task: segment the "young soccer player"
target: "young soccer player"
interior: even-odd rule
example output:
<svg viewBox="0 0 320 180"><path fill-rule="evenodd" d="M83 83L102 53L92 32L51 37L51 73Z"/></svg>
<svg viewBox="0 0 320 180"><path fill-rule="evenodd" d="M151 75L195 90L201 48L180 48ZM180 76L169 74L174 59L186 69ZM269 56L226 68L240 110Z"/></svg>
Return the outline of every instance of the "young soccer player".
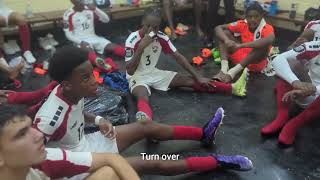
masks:
<svg viewBox="0 0 320 180"><path fill-rule="evenodd" d="M313 41L319 41L320 39L320 20L314 20L316 21L311 21L306 25L304 30L301 35L297 38L295 42L290 45L288 49L291 49L300 45L306 42Z"/></svg>
<svg viewBox="0 0 320 180"><path fill-rule="evenodd" d="M67 38L74 43L82 48L94 50L100 54L104 54L104 52L110 52L120 57L124 57L125 53L124 48L111 42L103 37L95 35L95 20L99 20L105 23L109 22L109 16L93 4L86 5L84 0L70 0L74 6L65 12L63 17L64 25L64 31Z"/></svg>
<svg viewBox="0 0 320 180"><path fill-rule="evenodd" d="M223 82L229 82L233 80L236 75L240 72L246 67L248 67L250 71L260 72L264 69L267 64L267 58L272 44L275 38L273 27L266 22L263 17L263 10L259 3L255 2L250 5L245 11L245 19L234 22L234 23L217 26L215 30L217 38L218 38L220 54L221 54L221 69L219 73L213 77L213 78ZM234 66L233 68L229 69L229 59L231 59Z"/></svg>
<svg viewBox="0 0 320 180"><path fill-rule="evenodd" d="M319 109L320 101L319 97L320 91L320 41L311 41L294 48L294 49L281 54L274 59L273 64L276 73L281 79L278 80L276 87L278 111L277 117L269 124L263 127L261 131L262 135L271 135L281 131L279 137L279 143L286 145L293 145L298 130L308 123L320 117L320 113ZM301 77L298 78L293 72L290 67L288 62L297 61L308 68L308 72L311 82L304 82L300 81ZM290 105L297 105L304 109L300 114L294 117L289 117Z"/></svg>
<svg viewBox="0 0 320 180"><path fill-rule="evenodd" d="M187 60L174 46L166 35L159 31L159 26L161 22L161 13L158 8L151 8L146 10L142 22L142 28L137 31L130 34L126 41L126 62L127 78L129 82L129 87L131 92L137 99L137 103L138 111L136 115L138 121L144 122L153 120L153 113L149 101L149 97L151 94L151 88L159 90L166 91L171 88L188 87L198 92L223 93L231 95L242 96L246 96L246 85L247 75L246 70L236 83L232 84L228 84L210 80L197 73ZM170 55L187 71L193 76L191 77L180 74L176 72L160 70L156 68L157 63L162 52Z"/></svg>
<svg viewBox="0 0 320 180"><path fill-rule="evenodd" d="M32 53L31 52L30 29L24 17L20 14L7 7L4 2L4 0L0 0L0 28L3 27L11 26L13 25L18 26L19 32L20 37L22 44L23 57L25 58L27 62L31 64L35 62L36 60ZM2 48L4 43L3 39L3 35L4 34L0 33L0 48ZM0 51L0 59L2 62L3 58L3 53L1 49Z"/></svg>
<svg viewBox="0 0 320 180"><path fill-rule="evenodd" d="M221 123L224 115L223 109L219 108L214 118L207 123L203 128L188 126L174 126L154 123L142 124L137 122L129 124L113 127L109 121L103 118L83 111L84 102L83 97L96 96L97 90L97 84L92 73L92 66L87 60L88 52L75 47L64 47L55 54L50 62L49 71L50 77L60 83L53 90L36 115L34 123L34 127L43 133L45 136L48 147L60 147L68 150L80 152L84 151L95 152L105 152L116 153L121 152L133 144L143 139L154 139L159 141L172 140L194 140L203 142L205 144L209 145L213 142L217 129ZM201 157L191 157L174 161L168 161L158 160L150 161L142 160L141 156L128 158L127 160L138 173L173 175L196 171L199 172L213 170L220 168L229 168L237 170L251 170L252 164L248 158L241 156L225 156L209 154L207 156ZM84 123L94 123L99 126L100 132L84 135Z"/></svg>
<svg viewBox="0 0 320 180"><path fill-rule="evenodd" d="M46 180L65 177L70 177L85 172L90 172L91 174L88 178L88 180L104 180L108 179L112 180L123 179L140 179L135 172L126 161L120 156L115 154L83 152L76 152L66 151L61 149L45 148L44 143L44 137L42 133L31 127L32 122L30 118L27 116L23 107L16 105L0 105L0 175L1 179L10 180Z"/></svg>

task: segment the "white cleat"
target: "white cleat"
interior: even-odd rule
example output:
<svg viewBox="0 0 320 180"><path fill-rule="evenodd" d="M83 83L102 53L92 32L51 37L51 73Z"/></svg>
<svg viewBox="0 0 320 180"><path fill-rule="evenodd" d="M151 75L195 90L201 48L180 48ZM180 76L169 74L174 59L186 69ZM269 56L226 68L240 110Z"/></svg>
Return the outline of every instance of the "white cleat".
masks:
<svg viewBox="0 0 320 180"><path fill-rule="evenodd" d="M49 50L53 47L52 46L49 41L48 38L45 38L41 37L38 39L40 47L44 49L45 50Z"/></svg>
<svg viewBox="0 0 320 180"><path fill-rule="evenodd" d="M32 53L29 51L25 51L23 54L24 58L26 59L27 63L32 64L36 62L36 60Z"/></svg>
<svg viewBox="0 0 320 180"><path fill-rule="evenodd" d="M51 46L58 46L59 44L59 42L55 40L53 35L50 33L48 33L46 38L47 38L48 41Z"/></svg>
<svg viewBox="0 0 320 180"><path fill-rule="evenodd" d="M21 49L17 43L17 41L15 40L9 40L8 43L15 51L15 53L16 53L21 51Z"/></svg>

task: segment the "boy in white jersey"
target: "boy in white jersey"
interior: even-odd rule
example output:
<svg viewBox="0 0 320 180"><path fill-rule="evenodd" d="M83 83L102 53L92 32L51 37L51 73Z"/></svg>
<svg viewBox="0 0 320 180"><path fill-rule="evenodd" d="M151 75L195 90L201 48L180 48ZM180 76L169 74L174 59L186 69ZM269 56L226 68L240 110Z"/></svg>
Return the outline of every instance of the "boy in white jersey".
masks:
<svg viewBox="0 0 320 180"><path fill-rule="evenodd" d="M95 20L99 20L104 23L108 23L110 19L108 15L93 4L84 5L84 0L71 0L74 6L65 12L63 17L64 25L64 31L67 39L71 41L82 48L94 50L100 54L104 54L104 52L110 52L120 57L124 57L125 52L124 48L111 42L103 37L95 35Z"/></svg>
<svg viewBox="0 0 320 180"><path fill-rule="evenodd" d="M274 59L273 64L276 73L281 79L278 80L276 87L278 111L277 117L269 124L264 127L261 131L262 135L272 135L281 130L279 137L279 142L284 145L291 145L293 144L298 130L304 125L320 117L320 113L319 109L320 105L320 100L319 96L320 92L320 41L310 41L312 42L307 42L291 50L281 54ZM292 62L293 61L298 61L301 66L306 66L311 82L302 82L291 69L288 62ZM297 105L305 109L298 115L292 118L289 115L291 104Z"/></svg>
<svg viewBox="0 0 320 180"><path fill-rule="evenodd" d="M159 90L166 91L172 88L187 87L199 92L221 93L232 94L238 96L246 96L246 70L243 74L239 81L233 84L229 84L213 81L204 77L195 71L188 61L174 46L166 35L158 30L161 22L161 11L157 8L150 8L145 10L144 16L142 22L142 27L137 31L130 34L126 41L126 64L127 76L131 93L137 98L137 103L138 111L136 115L137 120L141 122L151 121L153 118L153 113L149 101L149 97L151 94L151 88ZM187 71L193 76L191 77L175 72L160 70L156 68L160 55L163 52L170 55Z"/></svg>
<svg viewBox="0 0 320 180"><path fill-rule="evenodd" d="M16 12L9 8L5 5L4 0L0 0L0 28L15 25L13 26L18 26L19 33L21 42L22 42L22 47L23 55L27 62L31 64L35 62L36 60L32 53L31 52L30 29L24 16ZM3 35L0 29L0 48L4 47L3 46L4 41L3 40ZM0 60L2 59L3 61L3 56L2 49L0 51Z"/></svg>
<svg viewBox="0 0 320 180"><path fill-rule="evenodd" d="M223 108L219 108L214 118L207 123L203 128L188 126L175 126L153 123L149 123L145 125L137 122L129 124L113 127L109 121L103 118L83 111L83 98L97 95L97 84L94 78L92 65L87 60L89 52L73 46L59 49L50 61L49 72L51 78L60 83L53 90L36 115L33 126L44 133L48 146L53 147L62 147L72 151L108 152L113 153L121 152L133 144L143 139L153 139L161 141L168 140L191 140L200 141L208 145L212 144L216 132L223 118L224 114ZM242 156L224 156L208 154L203 157L191 157L174 161L152 160L148 161L144 160L139 156L126 159L138 173L173 175L196 171L199 172L211 170L218 168L231 168L237 170L249 170L253 167L251 161ZM100 132L84 135L84 123L94 123L99 126Z"/></svg>
<svg viewBox="0 0 320 180"><path fill-rule="evenodd" d="M311 41L319 41L320 39L320 20L314 20L316 21L311 21L306 25L304 30L300 36L299 36L295 42L290 45L288 49L291 49L300 45L303 43Z"/></svg>
<svg viewBox="0 0 320 180"><path fill-rule="evenodd" d="M26 115L23 107L15 105L0 105L0 175L1 179L10 180L48 180L57 178L68 177L85 172L93 173L87 178L90 180L100 180L135 179L139 179L136 173L122 157L118 155L105 153L101 154L86 152L77 152L65 151L61 149L45 148L44 143L44 138L42 133L31 127L31 119Z"/></svg>

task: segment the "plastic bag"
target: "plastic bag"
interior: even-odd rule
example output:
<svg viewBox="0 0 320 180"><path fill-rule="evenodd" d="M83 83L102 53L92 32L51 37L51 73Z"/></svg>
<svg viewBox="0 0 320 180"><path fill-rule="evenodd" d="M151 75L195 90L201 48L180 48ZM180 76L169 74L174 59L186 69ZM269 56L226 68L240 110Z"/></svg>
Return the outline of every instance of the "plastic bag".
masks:
<svg viewBox="0 0 320 180"><path fill-rule="evenodd" d="M99 86L98 89L98 95L95 97L85 98L85 102L84 109L86 112L93 113L93 114L101 116L111 121L113 125L117 125L124 124L128 123L128 114L125 108L125 100L126 94L120 92L114 91L112 91L103 86ZM85 127L88 128L94 128L97 127L93 124L89 124Z"/></svg>

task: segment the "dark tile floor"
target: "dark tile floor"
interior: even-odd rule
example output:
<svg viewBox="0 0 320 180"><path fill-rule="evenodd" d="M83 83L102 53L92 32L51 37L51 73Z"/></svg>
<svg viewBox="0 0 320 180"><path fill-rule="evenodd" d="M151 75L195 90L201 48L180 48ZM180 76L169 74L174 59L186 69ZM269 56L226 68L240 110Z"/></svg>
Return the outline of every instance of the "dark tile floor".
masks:
<svg viewBox="0 0 320 180"><path fill-rule="evenodd" d="M276 107L274 92L275 77L268 78L263 75L251 74L248 87L248 97L243 99L215 94L200 94L178 90L174 90L167 92L152 91L151 101L155 116L154 121L170 124L178 124L202 126L207 120L211 118L215 110L221 106L225 109L226 117L218 133L214 147L208 149L202 148L198 142L184 141L161 142L160 144L149 144L144 141L138 143L126 151L124 155L138 155L142 152L154 154L159 153L204 152L209 152L229 155L240 154L248 156L254 162L254 170L247 172L219 171L215 172L196 174L190 174L172 177L158 176L143 176L144 180L182 179L205 179L234 180L311 180L320 179L320 146L319 142L320 126L320 122L315 122L304 128L300 131L294 146L287 149L280 149L277 145L277 138L265 140L260 137L260 128L275 117ZM127 29L134 30L140 23L135 19L110 24L101 32L108 32L106 35L114 42L123 44L128 34ZM189 59L198 54L201 47L201 43L192 32L188 36L181 38L174 43L179 50L183 54ZM27 80L22 90L30 90L42 87L49 79L33 75L23 78ZM173 59L167 56L162 55L158 68L178 71L182 73L186 73ZM283 50L296 36L296 34L281 30L277 30L277 43ZM210 78L220 68L212 62L209 62L201 68L197 69ZM130 117L134 117L135 105L131 98L128 98ZM60 30L55 33L59 40L64 41L63 35ZM39 52L39 56L45 56L44 52ZM124 65L119 59L118 63Z"/></svg>

